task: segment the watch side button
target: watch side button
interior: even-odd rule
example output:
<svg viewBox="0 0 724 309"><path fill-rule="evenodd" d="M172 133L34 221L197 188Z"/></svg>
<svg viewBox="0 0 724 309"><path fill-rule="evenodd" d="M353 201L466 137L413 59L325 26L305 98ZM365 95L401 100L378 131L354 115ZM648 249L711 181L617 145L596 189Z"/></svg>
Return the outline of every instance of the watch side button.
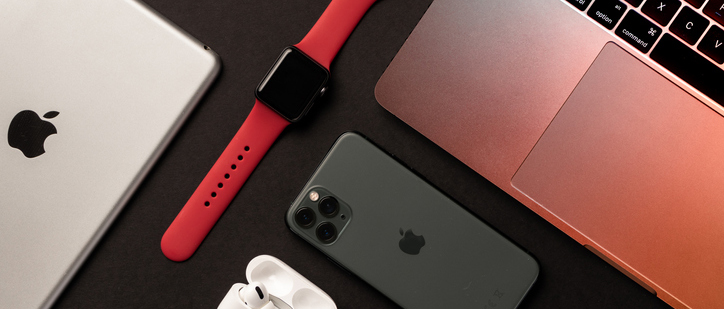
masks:
<svg viewBox="0 0 724 309"><path fill-rule="evenodd" d="M320 97L324 96L327 90L327 87L323 87L320 91L319 95Z"/></svg>

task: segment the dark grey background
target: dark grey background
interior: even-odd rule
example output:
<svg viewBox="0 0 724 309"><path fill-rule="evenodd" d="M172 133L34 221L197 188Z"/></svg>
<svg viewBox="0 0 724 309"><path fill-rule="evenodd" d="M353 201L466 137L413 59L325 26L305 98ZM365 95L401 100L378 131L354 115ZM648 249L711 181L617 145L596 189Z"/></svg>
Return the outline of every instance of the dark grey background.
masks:
<svg viewBox="0 0 724 309"><path fill-rule="evenodd" d="M240 126L253 106L253 90L284 47L300 41L325 9L330 0L146 0L149 5L216 51L222 59L223 71L121 214L57 302L56 308L215 308L234 282L246 282L245 267L254 256L265 254L276 256L326 291L341 308L396 308L393 303L360 280L327 261L325 256L288 230L284 222L284 213L336 138L344 131L358 130L405 162L430 181L536 256L541 266L540 277L523 304L523 308L663 308L667 305L425 138L379 106L372 93L376 82L432 1L428 0L379 0L365 16L331 66L332 80L330 90L302 122L288 127L270 150L193 257L181 264L167 260L160 251L161 236ZM436 282L429 282L433 297Z"/></svg>

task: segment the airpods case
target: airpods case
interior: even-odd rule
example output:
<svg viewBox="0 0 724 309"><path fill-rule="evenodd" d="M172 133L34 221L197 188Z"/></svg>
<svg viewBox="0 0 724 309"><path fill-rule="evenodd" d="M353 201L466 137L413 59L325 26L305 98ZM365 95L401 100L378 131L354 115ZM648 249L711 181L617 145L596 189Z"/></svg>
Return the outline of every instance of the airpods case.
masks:
<svg viewBox="0 0 724 309"><path fill-rule="evenodd" d="M322 290L286 264L280 260L272 256L266 255L260 255L251 260L246 269L246 277L248 282L260 282L264 284L268 292L272 296L271 300L278 309L335 309L337 308L333 300ZM245 308L239 294L239 290L246 285L236 282L227 293L217 309Z"/></svg>

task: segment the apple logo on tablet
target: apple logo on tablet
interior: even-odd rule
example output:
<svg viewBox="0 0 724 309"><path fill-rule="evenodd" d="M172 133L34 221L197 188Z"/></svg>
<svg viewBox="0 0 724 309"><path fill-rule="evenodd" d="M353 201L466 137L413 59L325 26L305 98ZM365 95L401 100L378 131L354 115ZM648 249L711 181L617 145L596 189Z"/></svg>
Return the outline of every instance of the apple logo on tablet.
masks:
<svg viewBox="0 0 724 309"><path fill-rule="evenodd" d="M47 137L57 133L56 127L48 121L43 120L33 111L25 110L20 112L12 119L8 132L8 142L11 147L18 149L28 158L33 158L41 155L45 153L44 144ZM60 114L56 111L49 111L42 117L46 119L52 119Z"/></svg>
<svg viewBox="0 0 724 309"><path fill-rule="evenodd" d="M401 227L399 231L403 238L399 242L399 246L402 251L408 254L413 255L417 255L425 244L425 238L421 235L415 235L410 228L405 233Z"/></svg>

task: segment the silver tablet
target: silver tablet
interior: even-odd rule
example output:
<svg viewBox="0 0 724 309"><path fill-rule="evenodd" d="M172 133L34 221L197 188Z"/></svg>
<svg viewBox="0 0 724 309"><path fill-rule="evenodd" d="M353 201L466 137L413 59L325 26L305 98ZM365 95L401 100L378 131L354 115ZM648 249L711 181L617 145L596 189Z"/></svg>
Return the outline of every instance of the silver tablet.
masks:
<svg viewBox="0 0 724 309"><path fill-rule="evenodd" d="M9 0L3 2L0 14L0 86L0 249L0 308L28 308L49 307L109 226L190 111L217 74L220 64L218 57L202 44L140 2L119 0L81 0L59 1Z"/></svg>

